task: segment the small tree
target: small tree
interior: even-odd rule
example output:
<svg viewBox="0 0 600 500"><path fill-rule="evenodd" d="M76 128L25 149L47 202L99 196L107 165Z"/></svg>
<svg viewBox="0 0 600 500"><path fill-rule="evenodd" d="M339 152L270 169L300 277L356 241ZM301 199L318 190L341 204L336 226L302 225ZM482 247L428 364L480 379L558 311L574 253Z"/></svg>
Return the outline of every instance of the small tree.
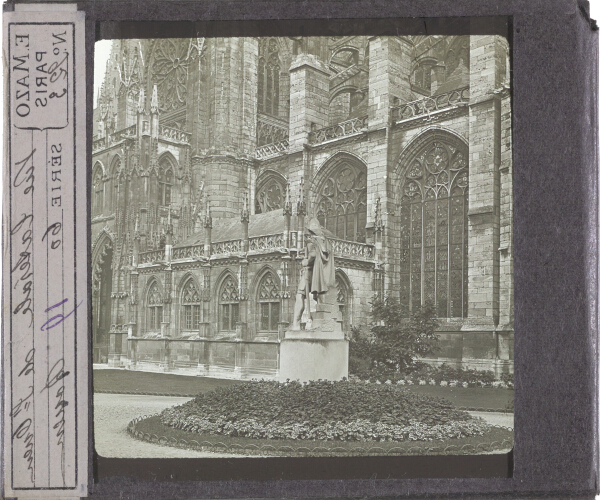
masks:
<svg viewBox="0 0 600 500"><path fill-rule="evenodd" d="M350 346L350 356L355 359L370 360L371 368L378 367L393 371L398 370L402 372L410 371L414 366L417 358L433 354L439 349L439 338L435 331L439 324L436 318L434 305L429 304L414 308L409 318L402 316L401 309L397 300L389 296L382 299L376 299L372 304L372 316L373 320L369 334L354 331Z"/></svg>

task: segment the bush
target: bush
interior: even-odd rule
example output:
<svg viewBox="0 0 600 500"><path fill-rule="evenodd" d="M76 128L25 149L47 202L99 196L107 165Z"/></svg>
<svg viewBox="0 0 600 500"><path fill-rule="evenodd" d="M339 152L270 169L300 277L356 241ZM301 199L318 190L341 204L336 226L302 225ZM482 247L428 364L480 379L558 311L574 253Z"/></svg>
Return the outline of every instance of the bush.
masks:
<svg viewBox="0 0 600 500"><path fill-rule="evenodd" d="M164 410L161 414L161 422L166 425L187 431L271 439L406 440L426 440L481 435L489 430L489 426L481 420L472 418L468 413L457 409L447 400L410 392L394 384L370 384L346 381L338 382L320 381L303 384L296 382L284 383L262 381L245 383L202 394L182 405Z"/></svg>
<svg viewBox="0 0 600 500"><path fill-rule="evenodd" d="M356 360L364 360L360 363L354 362L350 368L352 374L360 375L351 369L365 370L366 362L370 362L370 370L377 369L378 375L384 377L398 371L407 372L414 368L417 358L433 354L438 350L438 336L434 333L438 325L433 305L429 304L415 310L408 319L402 315L400 305L396 299L388 296L383 299L376 299L372 304L372 316L373 320L370 331L367 335L358 329L353 329L350 344L350 357Z"/></svg>

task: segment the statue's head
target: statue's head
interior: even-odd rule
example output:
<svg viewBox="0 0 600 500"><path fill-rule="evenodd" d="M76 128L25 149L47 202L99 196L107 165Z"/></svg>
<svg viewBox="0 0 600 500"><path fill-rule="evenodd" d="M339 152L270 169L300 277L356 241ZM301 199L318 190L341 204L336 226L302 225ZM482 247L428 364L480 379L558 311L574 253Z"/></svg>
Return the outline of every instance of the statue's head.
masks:
<svg viewBox="0 0 600 500"><path fill-rule="evenodd" d="M314 217L309 220L307 227L308 232L313 235L321 237L325 237L323 230L318 220L318 219L314 218Z"/></svg>

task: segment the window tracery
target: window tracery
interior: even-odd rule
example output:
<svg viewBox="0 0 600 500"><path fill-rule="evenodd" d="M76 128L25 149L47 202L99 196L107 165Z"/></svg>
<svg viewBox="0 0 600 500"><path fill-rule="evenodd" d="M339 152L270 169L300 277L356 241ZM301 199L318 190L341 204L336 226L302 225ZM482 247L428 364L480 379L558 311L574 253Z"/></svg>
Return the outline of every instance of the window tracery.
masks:
<svg viewBox="0 0 600 500"><path fill-rule="evenodd" d="M400 210L400 267L401 307L406 316L414 307L427 303L435 304L438 317L465 317L467 313L467 222L468 200L468 167L465 152L444 141L436 141L429 145L410 165L406 176Z"/></svg>
<svg viewBox="0 0 600 500"><path fill-rule="evenodd" d="M165 112L179 108L186 103L187 95L187 85L188 69L191 62L197 55L198 46L194 44L192 39L178 38L173 39L157 39L155 43L149 81L157 83L159 110Z"/></svg>
<svg viewBox="0 0 600 500"><path fill-rule="evenodd" d="M238 284L231 275L226 278L221 286L221 290L219 295L220 315L220 331L229 332L235 332L237 323L239 319L239 295Z"/></svg>
<svg viewBox="0 0 600 500"><path fill-rule="evenodd" d="M317 217L321 225L341 239L352 241L364 242L366 238L366 210L367 182L366 168L360 168L348 162L343 162L330 172L328 176L319 186L317 198Z"/></svg>
<svg viewBox="0 0 600 500"><path fill-rule="evenodd" d="M171 165L167 160L163 160L160 165L158 182L159 182L158 204L161 205L166 206L170 205L172 201L173 173L173 169Z"/></svg>
<svg viewBox="0 0 600 500"><path fill-rule="evenodd" d="M182 290L182 324L181 328L184 330L199 330L199 326L201 322L201 295L195 282L190 277Z"/></svg>
<svg viewBox="0 0 600 500"><path fill-rule="evenodd" d="M286 186L285 179L275 175L271 175L266 180L261 183L256 195L255 202L255 213L259 214L282 208L284 203Z"/></svg>
<svg viewBox="0 0 600 500"><path fill-rule="evenodd" d="M154 281L150 287L147 294L148 324L148 330L153 331L160 331L163 313L163 303L161 294L156 281Z"/></svg>
<svg viewBox="0 0 600 500"><path fill-rule="evenodd" d="M259 38L259 45L258 74L258 113L263 113L278 116L280 63L277 41L273 38Z"/></svg>
<svg viewBox="0 0 600 500"><path fill-rule="evenodd" d="M103 210L104 198L104 185L102 171L101 167L98 165L94 173L93 180L93 214L96 215L102 214Z"/></svg>
<svg viewBox="0 0 600 500"><path fill-rule="evenodd" d="M280 320L280 301L277 283L272 272L268 272L262 279L258 288L258 298L260 314L258 330L262 332L274 332L278 331L278 324Z"/></svg>

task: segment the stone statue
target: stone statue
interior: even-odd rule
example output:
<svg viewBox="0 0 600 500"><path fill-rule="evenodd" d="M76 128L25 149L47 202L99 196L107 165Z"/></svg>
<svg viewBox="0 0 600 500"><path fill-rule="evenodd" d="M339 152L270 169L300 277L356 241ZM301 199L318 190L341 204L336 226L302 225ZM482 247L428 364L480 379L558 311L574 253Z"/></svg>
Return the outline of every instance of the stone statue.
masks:
<svg viewBox="0 0 600 500"><path fill-rule="evenodd" d="M312 294L317 303L335 303L337 299L337 291L335 287L335 265L332 244L325 235L317 219L312 217L307 226L307 238L306 255L302 262L303 269L296 297L292 330L300 330L300 322L309 294Z"/></svg>

